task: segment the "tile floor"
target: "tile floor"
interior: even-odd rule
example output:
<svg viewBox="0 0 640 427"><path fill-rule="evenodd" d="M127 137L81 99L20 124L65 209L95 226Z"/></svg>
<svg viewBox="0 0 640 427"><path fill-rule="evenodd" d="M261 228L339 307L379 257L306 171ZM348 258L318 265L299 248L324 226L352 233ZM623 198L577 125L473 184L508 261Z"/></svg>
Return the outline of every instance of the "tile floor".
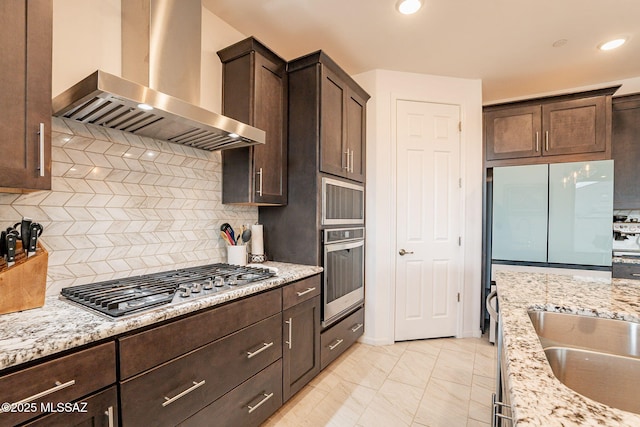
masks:
<svg viewBox="0 0 640 427"><path fill-rule="evenodd" d="M373 346L357 343L353 346L289 401L263 425L269 427L331 426L340 427L395 427L406 426L453 427L490 426L491 398L495 382L495 347L485 338L469 338L461 339L447 338L402 342L389 346Z"/></svg>

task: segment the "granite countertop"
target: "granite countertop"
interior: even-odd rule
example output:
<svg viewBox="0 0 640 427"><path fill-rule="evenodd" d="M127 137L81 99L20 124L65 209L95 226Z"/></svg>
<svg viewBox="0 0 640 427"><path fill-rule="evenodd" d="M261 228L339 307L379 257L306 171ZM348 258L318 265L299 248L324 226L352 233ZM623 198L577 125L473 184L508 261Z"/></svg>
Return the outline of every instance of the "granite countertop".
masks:
<svg viewBox="0 0 640 427"><path fill-rule="evenodd" d="M86 344L101 340L192 312L280 286L322 272L322 267L273 262L268 262L263 265L278 268L278 275L266 280L256 282L228 291L179 304L168 306L122 319L113 320L63 300L56 296L47 296L44 307L15 313L0 315L0 370Z"/></svg>
<svg viewBox="0 0 640 427"><path fill-rule="evenodd" d="M530 309L552 311L640 322L640 281L617 279L604 279L588 277L502 271L496 274L496 279L503 332L507 369L506 379L517 426L640 426L640 415L616 409L592 400L573 391L560 382L553 374L537 335L526 312Z"/></svg>

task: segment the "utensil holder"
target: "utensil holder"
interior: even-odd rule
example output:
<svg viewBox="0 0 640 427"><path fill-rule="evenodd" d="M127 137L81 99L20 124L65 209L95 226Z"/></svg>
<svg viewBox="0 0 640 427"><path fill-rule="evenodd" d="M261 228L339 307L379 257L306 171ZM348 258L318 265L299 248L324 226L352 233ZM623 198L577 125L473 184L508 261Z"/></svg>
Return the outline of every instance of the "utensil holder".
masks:
<svg viewBox="0 0 640 427"><path fill-rule="evenodd" d="M10 313L44 306L48 262L48 251L38 242L36 253L29 258L22 252L20 243L18 245L16 258L14 266L8 267L5 263L0 266L0 314Z"/></svg>
<svg viewBox="0 0 640 427"><path fill-rule="evenodd" d="M245 266L247 263L247 253L245 245L235 245L231 246L227 246L227 263L234 265Z"/></svg>

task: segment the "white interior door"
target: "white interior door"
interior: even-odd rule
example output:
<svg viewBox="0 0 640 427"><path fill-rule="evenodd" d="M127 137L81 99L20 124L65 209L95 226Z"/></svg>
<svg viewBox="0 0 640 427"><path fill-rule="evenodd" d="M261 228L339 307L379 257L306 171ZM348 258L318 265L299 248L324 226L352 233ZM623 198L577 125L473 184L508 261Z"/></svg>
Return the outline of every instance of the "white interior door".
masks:
<svg viewBox="0 0 640 427"><path fill-rule="evenodd" d="M455 105L397 100L397 164L396 267L395 341L451 336L457 335L459 283L462 277L461 223L460 138L460 107Z"/></svg>

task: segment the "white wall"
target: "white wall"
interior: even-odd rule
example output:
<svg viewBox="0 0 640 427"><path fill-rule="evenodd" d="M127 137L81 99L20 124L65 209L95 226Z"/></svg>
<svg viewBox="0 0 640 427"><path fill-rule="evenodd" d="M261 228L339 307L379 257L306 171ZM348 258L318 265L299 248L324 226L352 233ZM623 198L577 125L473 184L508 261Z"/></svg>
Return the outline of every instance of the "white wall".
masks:
<svg viewBox="0 0 640 427"><path fill-rule="evenodd" d="M120 19L121 13L120 0L54 0L53 5L53 56L52 79L52 93L54 97L98 69L117 75L121 74L121 38Z"/></svg>
<svg viewBox="0 0 640 427"><path fill-rule="evenodd" d="M367 282L365 308L366 326L363 340L367 343L381 345L394 343L395 279L395 154L396 146L394 125L397 99L447 103L460 105L463 125L462 138L462 159L464 202L463 244L464 248L464 287L462 291L462 313L458 337L480 336L481 260L482 182L482 106L481 81L380 70L373 70L353 77L372 97L367 105L367 208L366 277Z"/></svg>
<svg viewBox="0 0 640 427"><path fill-rule="evenodd" d="M53 7L53 60L52 91L54 97L98 69L121 76L121 0L55 0ZM203 108L216 112L221 112L222 86L222 64L215 52L247 37L227 24L204 7L202 13L201 93L200 104Z"/></svg>

